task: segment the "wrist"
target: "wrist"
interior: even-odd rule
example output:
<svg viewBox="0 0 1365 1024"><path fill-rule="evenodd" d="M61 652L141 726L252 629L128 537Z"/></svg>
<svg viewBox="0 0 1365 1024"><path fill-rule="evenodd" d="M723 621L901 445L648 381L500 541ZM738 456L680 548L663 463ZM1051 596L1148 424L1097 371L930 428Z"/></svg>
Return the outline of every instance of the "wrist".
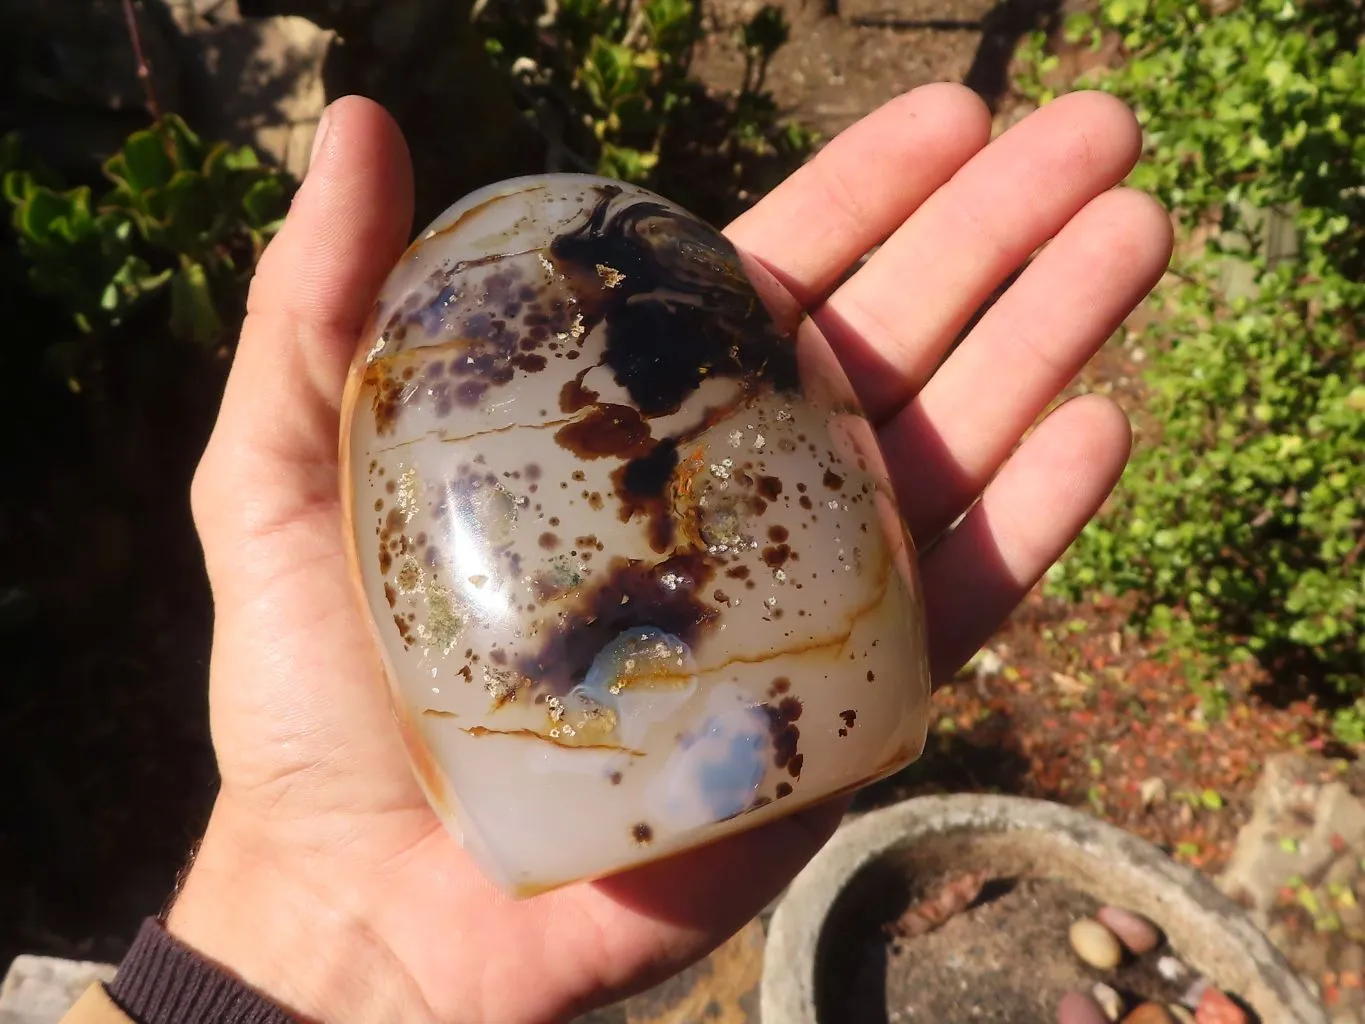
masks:
<svg viewBox="0 0 1365 1024"><path fill-rule="evenodd" d="M295 1017L324 1024L346 1024L351 1021L421 1021L430 1017L402 966L364 922L326 883L327 872L306 858L286 863L276 848L238 821L219 801L199 850L164 923L171 935Z"/></svg>

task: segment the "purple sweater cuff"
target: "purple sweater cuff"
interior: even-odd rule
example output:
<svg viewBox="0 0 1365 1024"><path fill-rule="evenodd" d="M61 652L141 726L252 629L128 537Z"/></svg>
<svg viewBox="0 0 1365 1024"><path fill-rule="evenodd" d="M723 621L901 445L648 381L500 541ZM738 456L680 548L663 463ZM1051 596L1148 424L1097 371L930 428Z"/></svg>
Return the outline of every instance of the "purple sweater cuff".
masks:
<svg viewBox="0 0 1365 1024"><path fill-rule="evenodd" d="M169 934L156 919L147 918L106 990L121 1010L139 1024L296 1024L295 1019L231 974L207 960Z"/></svg>

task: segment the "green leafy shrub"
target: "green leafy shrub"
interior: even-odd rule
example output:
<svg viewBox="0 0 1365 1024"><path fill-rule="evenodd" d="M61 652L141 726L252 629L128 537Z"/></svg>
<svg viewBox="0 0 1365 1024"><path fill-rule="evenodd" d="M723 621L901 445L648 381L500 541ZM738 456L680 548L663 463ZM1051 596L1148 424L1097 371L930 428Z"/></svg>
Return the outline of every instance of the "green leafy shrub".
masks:
<svg viewBox="0 0 1365 1024"><path fill-rule="evenodd" d="M1140 444L1113 502L1084 534L1050 579L1055 590L1072 597L1097 587L1138 594L1140 620L1208 671L1229 658L1256 656L1274 669L1330 679L1352 698L1365 694L1365 321L1365 66L1360 9L1325 1L1247 0L1215 11L1195 0L1100 0L1098 16L1072 16L1064 31L1069 42L1121 36L1124 63L1077 83L1111 90L1134 106L1145 131L1146 155L1131 182L1152 192L1177 214L1187 232L1171 285L1158 290L1159 310L1144 339L1151 358L1144 377L1151 401L1142 412ZM1039 94L1057 62L1034 39L1025 81ZM1291 226L1297 247L1275 244L1266 224Z"/></svg>
<svg viewBox="0 0 1365 1024"><path fill-rule="evenodd" d="M489 52L514 80L540 130L550 139L553 159L574 164L576 168L640 183L652 183L670 135L689 111L705 98L700 84L689 75L693 54L701 34L701 0L558 0L542 10L534 0L490 0L479 16ZM814 137L795 123L782 119L764 81L769 62L787 39L788 27L781 10L770 5L761 9L740 33L746 68L742 84L725 109L720 144L732 157L744 153L761 156L779 152L802 155L813 145Z"/></svg>
<svg viewBox="0 0 1365 1024"><path fill-rule="evenodd" d="M1127 59L1122 68L1091 83L1120 95L1134 106L1147 134L1149 157L1134 175L1134 185L1151 190L1191 222L1216 209L1225 215L1224 227L1235 227L1239 207L1261 210L1292 206L1308 244L1339 258L1358 257L1365 238L1365 190L1360 189L1365 158L1365 16L1360 6L1321 0L1244 0L1217 14L1203 0L1102 0L1098 18L1074 14L1065 27L1067 38L1096 40L1101 32L1119 33Z"/></svg>
<svg viewBox="0 0 1365 1024"><path fill-rule="evenodd" d="M26 166L16 137L7 138L0 153L4 195L11 207L11 224L29 288L69 313L79 334L95 340L124 323L131 313L153 300L167 300L167 325L173 336L206 346L219 342L241 309L246 282L266 242L276 231L287 207L292 184L283 174L262 166L252 149L205 143L172 113L128 137L121 150L102 164L109 188L97 197L89 185L63 189L41 168Z"/></svg>

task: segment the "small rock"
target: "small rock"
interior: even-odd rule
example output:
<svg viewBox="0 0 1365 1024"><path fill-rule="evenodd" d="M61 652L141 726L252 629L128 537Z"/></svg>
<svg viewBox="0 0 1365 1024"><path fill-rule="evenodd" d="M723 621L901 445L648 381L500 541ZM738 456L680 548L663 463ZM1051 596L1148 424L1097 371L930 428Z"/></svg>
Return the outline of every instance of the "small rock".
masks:
<svg viewBox="0 0 1365 1024"><path fill-rule="evenodd" d="M1181 1024L1196 1024L1196 1020L1194 1014L1188 1009L1177 1004L1168 1004L1167 1009L1173 1020Z"/></svg>
<svg viewBox="0 0 1365 1024"><path fill-rule="evenodd" d="M1160 932L1151 922L1132 912L1122 908L1111 906L1100 908L1096 916L1098 921L1114 933L1125 947L1135 955L1142 955L1154 949L1160 941Z"/></svg>
<svg viewBox="0 0 1365 1024"><path fill-rule="evenodd" d="M1089 692L1089 685L1075 677L1060 672L1052 671L1051 678L1055 685L1064 693L1074 695Z"/></svg>
<svg viewBox="0 0 1365 1024"><path fill-rule="evenodd" d="M1186 975L1186 967L1181 961L1170 955L1159 957L1156 966L1157 970L1161 977L1170 982L1176 982Z"/></svg>
<svg viewBox="0 0 1365 1024"><path fill-rule="evenodd" d="M1167 787L1165 782L1162 778L1153 776L1145 779L1140 783L1140 797L1143 808L1146 809L1165 801L1167 794Z"/></svg>
<svg viewBox="0 0 1365 1024"><path fill-rule="evenodd" d="M1199 1001L1195 1014L1196 1024L1247 1024L1247 1017L1244 1011L1225 994L1216 988L1211 986L1204 991Z"/></svg>
<svg viewBox="0 0 1365 1024"><path fill-rule="evenodd" d="M19 1024L37 1021L56 1021L66 1013L93 982L111 980L116 972L113 965L24 954L15 958L0 985L0 1022Z"/></svg>
<svg viewBox="0 0 1365 1024"><path fill-rule="evenodd" d="M1064 996L1058 1005L1057 1014L1058 1024L1108 1024L1108 1019L1101 1008L1090 996L1079 992L1071 992Z"/></svg>
<svg viewBox="0 0 1365 1024"><path fill-rule="evenodd" d="M1178 1001L1183 1005L1192 1009L1197 1008L1206 991L1210 989L1211 983L1205 978L1200 977L1193 981Z"/></svg>
<svg viewBox="0 0 1365 1024"><path fill-rule="evenodd" d="M1004 660L993 650L987 647L980 649L970 662L968 667L980 678L992 677L1000 674L1005 666Z"/></svg>
<svg viewBox="0 0 1365 1024"><path fill-rule="evenodd" d="M1241 830L1226 869L1219 878L1219 886L1258 915L1268 914L1278 901L1281 891L1291 878L1321 878L1346 849L1365 843L1365 803L1354 796L1342 782L1320 783L1322 764L1290 753L1270 758L1252 797L1252 817ZM1344 865L1337 870L1343 874L1348 870Z"/></svg>
<svg viewBox="0 0 1365 1024"><path fill-rule="evenodd" d="M1173 1019L1163 1005L1151 1002L1147 1002L1138 1006L1123 1020L1123 1024L1173 1024Z"/></svg>
<svg viewBox="0 0 1365 1024"><path fill-rule="evenodd" d="M299 179L306 172L315 130L327 99L323 74L330 53L334 58L338 45L336 33L321 28L302 16L253 17L198 30L193 37L197 66L203 70L197 87L204 92L206 117L202 130L234 143L247 143ZM268 96L268 116L262 116L263 97Z"/></svg>
<svg viewBox="0 0 1365 1024"><path fill-rule="evenodd" d="M1122 948L1115 934L1096 920L1085 918L1073 923L1069 931L1069 939L1073 949L1082 960L1091 966L1106 970L1116 968L1122 960Z"/></svg>
<svg viewBox="0 0 1365 1024"><path fill-rule="evenodd" d="M1092 994L1095 1000L1099 1004L1108 1020L1114 1022L1118 1021L1123 1013L1124 1003L1121 994L1110 986L1102 982L1097 982L1092 989Z"/></svg>

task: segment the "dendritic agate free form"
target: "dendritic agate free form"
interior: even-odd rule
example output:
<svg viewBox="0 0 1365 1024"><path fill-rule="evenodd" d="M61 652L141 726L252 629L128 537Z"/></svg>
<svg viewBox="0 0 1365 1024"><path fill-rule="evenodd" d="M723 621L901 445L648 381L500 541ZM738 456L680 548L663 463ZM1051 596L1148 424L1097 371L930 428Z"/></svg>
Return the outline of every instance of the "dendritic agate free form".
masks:
<svg viewBox="0 0 1365 1024"><path fill-rule="evenodd" d="M348 380L342 434L344 485L355 570L379 640L403 738L432 806L492 879L518 895L607 874L742 830L890 773L917 757L924 741L929 683L916 566L873 433L831 351L813 332L799 343L775 326L728 241L680 208L637 188L583 175L557 175L508 181L471 195L444 213L407 252L388 279Z"/></svg>

